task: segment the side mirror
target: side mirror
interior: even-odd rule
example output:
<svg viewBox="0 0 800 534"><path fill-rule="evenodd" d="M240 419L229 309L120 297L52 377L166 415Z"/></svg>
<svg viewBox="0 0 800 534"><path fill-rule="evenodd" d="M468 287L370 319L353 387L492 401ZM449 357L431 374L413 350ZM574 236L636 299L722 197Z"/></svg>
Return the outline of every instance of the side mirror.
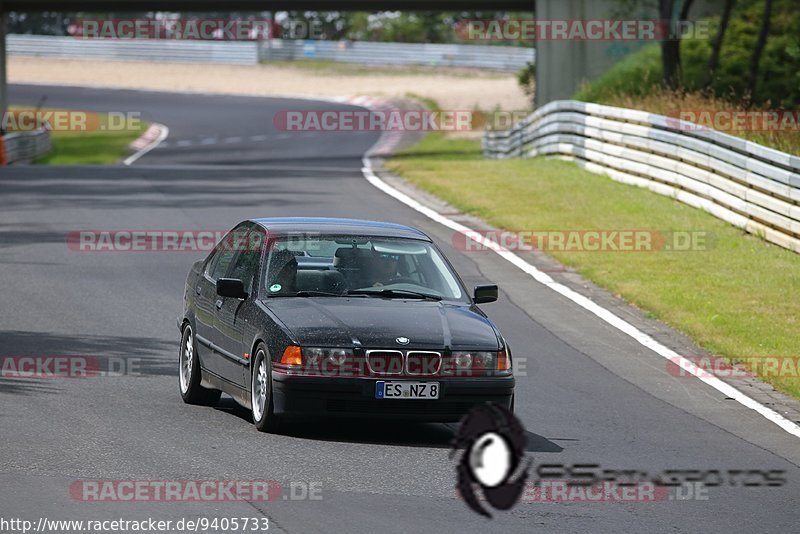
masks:
<svg viewBox="0 0 800 534"><path fill-rule="evenodd" d="M248 297L248 293L244 289L243 281L239 279L221 278L216 281L216 289L217 295L224 297L228 297L240 299L245 299Z"/></svg>
<svg viewBox="0 0 800 534"><path fill-rule="evenodd" d="M490 303L498 300L498 285L480 285L475 287L473 299L476 304Z"/></svg>

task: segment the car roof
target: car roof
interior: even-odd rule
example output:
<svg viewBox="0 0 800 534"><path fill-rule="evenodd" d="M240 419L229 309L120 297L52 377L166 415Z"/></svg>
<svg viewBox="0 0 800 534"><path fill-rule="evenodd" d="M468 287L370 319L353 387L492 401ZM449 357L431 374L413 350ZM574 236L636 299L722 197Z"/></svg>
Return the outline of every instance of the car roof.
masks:
<svg viewBox="0 0 800 534"><path fill-rule="evenodd" d="M384 222L354 219L310 217L282 217L278 218L269 218L251 219L250 221L263 227L270 232L279 234L292 232L307 233L316 233L344 235L356 235L388 237L398 237L430 241L432 240L423 232L417 229L400 224Z"/></svg>

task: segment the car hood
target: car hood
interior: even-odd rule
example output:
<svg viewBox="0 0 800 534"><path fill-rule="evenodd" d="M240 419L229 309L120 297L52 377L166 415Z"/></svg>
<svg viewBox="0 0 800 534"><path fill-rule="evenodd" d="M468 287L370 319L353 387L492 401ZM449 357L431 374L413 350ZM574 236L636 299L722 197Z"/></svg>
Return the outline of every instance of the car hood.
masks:
<svg viewBox="0 0 800 534"><path fill-rule="evenodd" d="M348 347L359 344L366 348L394 348L474 350L499 350L498 336L491 322L485 317L469 306L443 302L374 298L311 298L268 298L264 303L284 325L297 343L307 346L339 346ZM396 341L401 336L411 340L405 346Z"/></svg>

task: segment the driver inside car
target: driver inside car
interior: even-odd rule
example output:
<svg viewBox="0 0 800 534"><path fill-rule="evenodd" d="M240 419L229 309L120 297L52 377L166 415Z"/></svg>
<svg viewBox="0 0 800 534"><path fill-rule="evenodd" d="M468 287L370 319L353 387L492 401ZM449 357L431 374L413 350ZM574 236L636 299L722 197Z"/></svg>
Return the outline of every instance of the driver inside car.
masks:
<svg viewBox="0 0 800 534"><path fill-rule="evenodd" d="M374 279L372 286L379 287L393 283L393 281L401 277L398 271L399 265L399 259L397 256L378 253L376 251L372 260L373 274Z"/></svg>

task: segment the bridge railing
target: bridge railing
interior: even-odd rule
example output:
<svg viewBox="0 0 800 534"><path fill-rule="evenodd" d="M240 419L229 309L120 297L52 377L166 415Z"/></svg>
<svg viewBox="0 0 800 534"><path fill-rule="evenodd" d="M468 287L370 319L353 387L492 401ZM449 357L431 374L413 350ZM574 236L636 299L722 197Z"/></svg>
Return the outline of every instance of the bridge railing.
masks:
<svg viewBox="0 0 800 534"><path fill-rule="evenodd" d="M634 110L573 101L556 101L543 106L507 131L486 131L483 138L484 155L489 158L552 156L573 160L589 171L605 174L617 181L646 188L703 210L738 227L800 254L800 158L736 137L673 118Z"/></svg>

